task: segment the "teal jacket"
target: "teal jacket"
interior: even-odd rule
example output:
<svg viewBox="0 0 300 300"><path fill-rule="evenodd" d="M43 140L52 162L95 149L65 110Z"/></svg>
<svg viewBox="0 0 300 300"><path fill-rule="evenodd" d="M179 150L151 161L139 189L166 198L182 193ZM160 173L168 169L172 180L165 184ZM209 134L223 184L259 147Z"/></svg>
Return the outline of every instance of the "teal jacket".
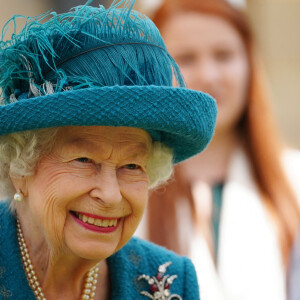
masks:
<svg viewBox="0 0 300 300"><path fill-rule="evenodd" d="M157 275L159 266L167 262L172 262L164 274L169 276L176 275L178 276L170 286L170 294L174 295L178 295L184 300L199 300L199 290L195 270L191 262L188 258L178 256L172 252L148 242L133 237L125 246L116 253L107 259L109 267L111 290L110 300L142 300L151 299L150 296L143 295L139 292L145 291L149 293L148 295L154 295L150 290L150 286L145 279L138 280L139 276L144 274L151 277ZM9 210L7 202L0 202L0 299L17 300L34 300L35 298L27 282L26 276L22 264L17 240L16 225L16 219ZM169 299L181 299L174 297Z"/></svg>

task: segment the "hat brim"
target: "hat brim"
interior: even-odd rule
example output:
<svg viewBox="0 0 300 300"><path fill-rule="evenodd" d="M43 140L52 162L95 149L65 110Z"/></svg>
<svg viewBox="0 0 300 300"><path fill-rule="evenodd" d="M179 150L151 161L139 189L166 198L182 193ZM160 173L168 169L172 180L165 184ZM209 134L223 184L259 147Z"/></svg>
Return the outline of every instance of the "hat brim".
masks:
<svg viewBox="0 0 300 300"><path fill-rule="evenodd" d="M213 98L204 93L183 88L155 86L112 86L110 87L99 87L68 91L22 100L11 104L0 106L0 136L14 132L36 129L66 126L120 126L141 128L147 131L155 141L161 142L173 149L175 164L197 154L205 148L213 136L217 112L216 104Z"/></svg>

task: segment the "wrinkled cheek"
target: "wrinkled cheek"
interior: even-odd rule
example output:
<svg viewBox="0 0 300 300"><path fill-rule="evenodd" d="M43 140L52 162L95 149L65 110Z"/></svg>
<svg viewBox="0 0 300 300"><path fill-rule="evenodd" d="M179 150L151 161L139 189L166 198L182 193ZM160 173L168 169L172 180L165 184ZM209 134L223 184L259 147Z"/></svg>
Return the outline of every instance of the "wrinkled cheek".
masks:
<svg viewBox="0 0 300 300"><path fill-rule="evenodd" d="M138 200L132 207L132 214L126 218L125 223L127 231L131 233L133 235L141 221L142 218L147 206L148 200L148 191L147 194L142 196Z"/></svg>
<svg viewBox="0 0 300 300"><path fill-rule="evenodd" d="M118 249L125 245L133 235L141 221L143 215L148 201L148 189L149 183L147 179L139 182L119 181L120 190L124 201L122 205L124 206L124 210L129 214L125 217L123 222L122 227L121 237L119 242Z"/></svg>
<svg viewBox="0 0 300 300"><path fill-rule="evenodd" d="M54 253L62 251L64 247L64 229L66 217L66 211L58 206L57 206L56 202L55 197L51 197L47 202L44 208L44 219L45 229L47 236L48 244L52 253Z"/></svg>
<svg viewBox="0 0 300 300"><path fill-rule="evenodd" d="M131 238L134 234L140 222L141 218L140 216L132 214L125 219L123 223L121 235L118 245L115 251L117 251L125 245Z"/></svg>

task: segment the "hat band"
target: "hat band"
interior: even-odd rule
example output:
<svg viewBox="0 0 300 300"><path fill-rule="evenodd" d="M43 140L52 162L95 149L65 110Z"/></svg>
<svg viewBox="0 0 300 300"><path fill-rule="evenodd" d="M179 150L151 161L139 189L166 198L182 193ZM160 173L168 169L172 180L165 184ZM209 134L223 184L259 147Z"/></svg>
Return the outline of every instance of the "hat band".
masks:
<svg viewBox="0 0 300 300"><path fill-rule="evenodd" d="M73 59L88 53L101 49L115 46L126 45L136 45L136 44L140 45L144 45L153 46L161 49L165 51L167 50L165 48L155 44L149 43L132 42L130 43L118 43L106 45L101 46L84 51L77 54L69 58L64 60L56 65L56 67L58 67L72 60ZM47 74L52 70L48 70L48 71L43 74L45 75Z"/></svg>

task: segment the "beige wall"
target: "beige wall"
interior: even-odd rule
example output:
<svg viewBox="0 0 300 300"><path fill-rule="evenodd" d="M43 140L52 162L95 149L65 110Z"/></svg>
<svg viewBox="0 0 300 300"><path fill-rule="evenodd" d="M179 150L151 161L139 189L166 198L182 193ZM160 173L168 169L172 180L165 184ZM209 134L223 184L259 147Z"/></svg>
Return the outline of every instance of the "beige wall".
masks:
<svg viewBox="0 0 300 300"><path fill-rule="evenodd" d="M11 0L7 1L1 1L0 19L1 23L1 29L3 24L7 19L8 19L14 14L21 14L31 16L33 16L41 13L48 9L49 9L49 2L51 1L45 0Z"/></svg>
<svg viewBox="0 0 300 300"><path fill-rule="evenodd" d="M11 18L14 14L17 14L29 16L35 16L40 14L46 11L50 8L49 3L51 1L45 0L6 0L8 1L1 0L0 19L0 28L2 29L3 26L7 20Z"/></svg>
<svg viewBox="0 0 300 300"><path fill-rule="evenodd" d="M268 76L273 96L273 102L278 121L284 135L289 142L295 146L300 147L300 0L248 0L248 7L250 15L256 34L260 51L262 55Z"/></svg>

